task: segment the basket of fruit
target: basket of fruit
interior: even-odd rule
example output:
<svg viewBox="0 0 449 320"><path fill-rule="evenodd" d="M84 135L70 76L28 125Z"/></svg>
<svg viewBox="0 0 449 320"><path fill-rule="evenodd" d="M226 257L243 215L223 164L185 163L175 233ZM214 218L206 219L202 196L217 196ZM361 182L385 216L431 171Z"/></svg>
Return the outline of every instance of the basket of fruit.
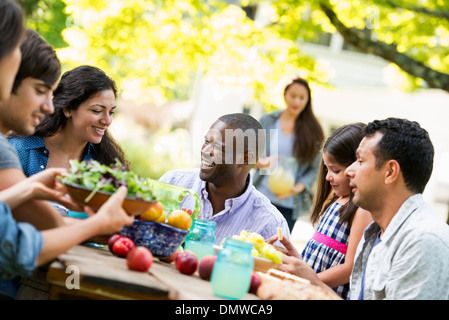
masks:
<svg viewBox="0 0 449 320"><path fill-rule="evenodd" d="M125 185L128 189L128 193L123 203L123 208L128 214L139 215L153 207L157 202L146 180L126 168L118 161L112 165L106 166L92 159L85 161L70 160L71 167L68 175L60 178L68 193L75 202L82 207L88 206L97 211L121 185Z"/></svg>
<svg viewBox="0 0 449 320"><path fill-rule="evenodd" d="M136 219L132 225L123 227L120 233L124 236L128 237L133 240L136 246L143 246L150 250L155 257L162 258L166 258L173 255L184 241L192 224L191 211L186 209L182 210L175 210L170 213L167 218L159 201L156 205Z"/></svg>
<svg viewBox="0 0 449 320"><path fill-rule="evenodd" d="M147 182L153 195L158 199L156 204L143 213L139 215L131 226L127 226L122 229L121 234L131 238L139 246L143 246L149 249L157 258L165 258L173 255L180 245L184 242L192 224L193 219L198 217L201 209L201 201L197 193L192 190L151 179L147 179Z"/></svg>

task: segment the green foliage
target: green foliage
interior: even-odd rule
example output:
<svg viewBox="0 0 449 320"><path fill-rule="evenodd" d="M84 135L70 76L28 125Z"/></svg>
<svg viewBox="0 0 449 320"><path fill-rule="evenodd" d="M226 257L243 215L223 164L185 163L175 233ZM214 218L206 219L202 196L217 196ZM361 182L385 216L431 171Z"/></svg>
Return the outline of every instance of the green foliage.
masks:
<svg viewBox="0 0 449 320"><path fill-rule="evenodd" d="M325 83L325 73L316 69L315 60L300 52L296 42L280 37L275 29L263 28L247 17L242 9L233 5L228 5L226 1L206 1L192 0L146 1L142 0L126 1L96 2L94 7L90 1L74 0L65 0L68 12L80 23L63 32L64 38L72 46L59 52L66 68L83 63L94 64L103 69L118 82L123 97L142 102L161 104L174 100L185 100L191 98L194 80L197 76L213 74L214 79L226 85L244 85L254 88L254 100L268 106L275 104L269 92L282 77L300 72L308 75L312 81Z"/></svg>
<svg viewBox="0 0 449 320"><path fill-rule="evenodd" d="M160 104L174 100L186 100L192 96L194 79L199 75L214 73L214 78L228 85L246 85L254 89L254 102L259 102L271 109L277 102L272 98L276 93L270 92L284 76L296 73L306 75L313 83L326 84L326 73L318 69L314 59L300 52L303 41L316 41L323 32L333 33L335 29L320 7L321 3L331 6L345 26L368 30L373 38L389 44L395 44L398 50L440 72L449 73L449 2L440 0L417 2L413 0L346 0L342 1L330 0L270 0L272 8L269 26L261 26L248 18L240 8L222 0L209 1L193 0L113 0L109 1L71 0L21 0L29 26L37 30L56 48L70 47L59 51L65 69L86 63L97 65L114 78L120 86L123 97L144 102ZM408 89L420 86L424 83L408 75ZM241 0L242 5L253 5L268 2L256 0Z"/></svg>
<svg viewBox="0 0 449 320"><path fill-rule="evenodd" d="M440 72L449 73L449 1L429 1L417 2L413 0L350 0L339 1L333 0L312 0L308 1L280 0L273 0L272 4L276 9L277 19L275 23L280 35L293 40L297 36L305 41L314 39L315 35L321 32L332 32L333 28L329 23L329 19L324 15L319 5L323 3L331 7L338 17L347 27L365 30L371 34L371 38L390 44L396 45L398 51ZM425 85L423 81L404 72L404 78L408 79L403 89L410 90Z"/></svg>
<svg viewBox="0 0 449 320"><path fill-rule="evenodd" d="M27 26L39 32L43 38L51 44L55 48L60 48L68 46L61 34L62 30L66 28L67 15L64 12L65 4L60 0L20 0L19 2L21 5L27 18Z"/></svg>
<svg viewBox="0 0 449 320"><path fill-rule="evenodd" d="M319 4L329 5L347 27L360 29L370 34L372 38L390 44L395 44L399 51L440 72L449 73L449 2L442 0L417 1L413 0L274 0L268 1L242 0L241 4L245 6L269 2L271 4L268 25L262 25L248 18L242 9L223 0L46 0L22 0L29 26L40 32L58 51L64 70L83 64L97 65L117 82L121 97L141 103L163 104L175 100L186 100L192 98L195 80L205 75L213 76L214 80L225 85L246 86L253 89L252 103L261 103L269 111L283 106L281 93L283 88L282 80L296 74L304 76L314 85L326 86L327 77L326 70L320 70L313 57L308 56L300 49L303 42L317 41L322 33L332 33L336 31ZM154 151L152 140L145 145L127 141L121 143L139 175L157 179L166 171L176 166L169 154ZM403 72L404 89L411 90L425 86L424 81Z"/></svg>

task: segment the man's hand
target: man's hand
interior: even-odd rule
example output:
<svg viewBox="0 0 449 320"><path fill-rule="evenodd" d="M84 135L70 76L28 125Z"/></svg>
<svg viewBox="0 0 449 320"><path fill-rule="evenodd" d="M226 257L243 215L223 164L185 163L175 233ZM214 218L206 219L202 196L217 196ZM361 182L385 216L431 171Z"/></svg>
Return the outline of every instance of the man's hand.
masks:
<svg viewBox="0 0 449 320"><path fill-rule="evenodd" d="M93 219L100 220L99 225L99 230L96 234L102 235L107 234L111 234L120 231L124 225L131 225L134 221L134 216L128 215L122 206L124 200L127 195L128 190L126 186L121 186L117 191L117 192L110 197L107 202L103 204L100 208L95 214L91 208L86 206L84 209L87 214L91 216L89 219Z"/></svg>
<svg viewBox="0 0 449 320"><path fill-rule="evenodd" d="M83 208L78 205L68 196L67 197L66 191L63 185L58 178L59 176L63 176L67 174L67 170L63 168L49 168L33 175L28 178L23 182L19 183L26 183L31 190L33 199L54 201L57 202L71 210L76 211L83 211Z"/></svg>

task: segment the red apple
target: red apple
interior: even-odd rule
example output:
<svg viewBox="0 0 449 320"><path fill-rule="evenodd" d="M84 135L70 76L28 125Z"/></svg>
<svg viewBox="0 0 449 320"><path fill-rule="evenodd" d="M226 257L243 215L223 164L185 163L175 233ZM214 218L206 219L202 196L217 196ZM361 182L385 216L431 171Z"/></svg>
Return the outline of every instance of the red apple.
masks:
<svg viewBox="0 0 449 320"><path fill-rule="evenodd" d="M257 294L256 293L258 288L261 284L262 280L261 276L257 273L253 271L252 273L250 286L248 291L251 293Z"/></svg>
<svg viewBox="0 0 449 320"><path fill-rule="evenodd" d="M204 279L205 280L210 280L210 279L215 261L216 261L217 257L216 255L205 255L201 260L198 266L198 271L200 278Z"/></svg>
<svg viewBox="0 0 449 320"><path fill-rule="evenodd" d="M174 262L178 254L178 251L174 251L176 252L172 255L168 257L163 258L159 258L159 260L163 262L170 263Z"/></svg>
<svg viewBox="0 0 449 320"><path fill-rule="evenodd" d="M153 262L153 256L151 252L147 248L139 246L140 247L136 247L129 252L126 259L127 259L127 267L131 270L139 271L144 272L149 270Z"/></svg>
<svg viewBox="0 0 449 320"><path fill-rule="evenodd" d="M116 241L121 237L123 236L119 234L114 234L109 238L108 243L108 247L111 253L112 251L113 253L113 245L115 242Z"/></svg>
<svg viewBox="0 0 449 320"><path fill-rule="evenodd" d="M113 254L114 254L119 257L126 257L127 255L135 246L134 242L129 238L124 236L120 236L113 244L112 249Z"/></svg>
<svg viewBox="0 0 449 320"><path fill-rule="evenodd" d="M189 275L193 274L196 270L198 265L198 260L195 254L189 250L185 250L177 254L175 261L175 265L176 267L181 273Z"/></svg>

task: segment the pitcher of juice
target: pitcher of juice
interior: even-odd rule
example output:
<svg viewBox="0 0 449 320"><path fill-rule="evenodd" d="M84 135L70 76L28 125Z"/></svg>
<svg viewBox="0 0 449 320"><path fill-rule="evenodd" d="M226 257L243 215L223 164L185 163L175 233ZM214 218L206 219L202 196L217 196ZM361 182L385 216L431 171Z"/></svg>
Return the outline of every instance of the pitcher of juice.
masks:
<svg viewBox="0 0 449 320"><path fill-rule="evenodd" d="M293 157L279 157L277 166L273 172L268 179L268 185L271 191L275 194L284 194L289 193L295 184L295 173L297 166L297 160Z"/></svg>
<svg viewBox="0 0 449 320"><path fill-rule="evenodd" d="M197 193L190 189L155 180L147 178L146 182L150 187L152 193L156 198L156 199L162 203L163 208L165 212L169 213L174 210L178 210L183 208L192 209L192 219L198 218L200 212L202 207L201 201Z"/></svg>

